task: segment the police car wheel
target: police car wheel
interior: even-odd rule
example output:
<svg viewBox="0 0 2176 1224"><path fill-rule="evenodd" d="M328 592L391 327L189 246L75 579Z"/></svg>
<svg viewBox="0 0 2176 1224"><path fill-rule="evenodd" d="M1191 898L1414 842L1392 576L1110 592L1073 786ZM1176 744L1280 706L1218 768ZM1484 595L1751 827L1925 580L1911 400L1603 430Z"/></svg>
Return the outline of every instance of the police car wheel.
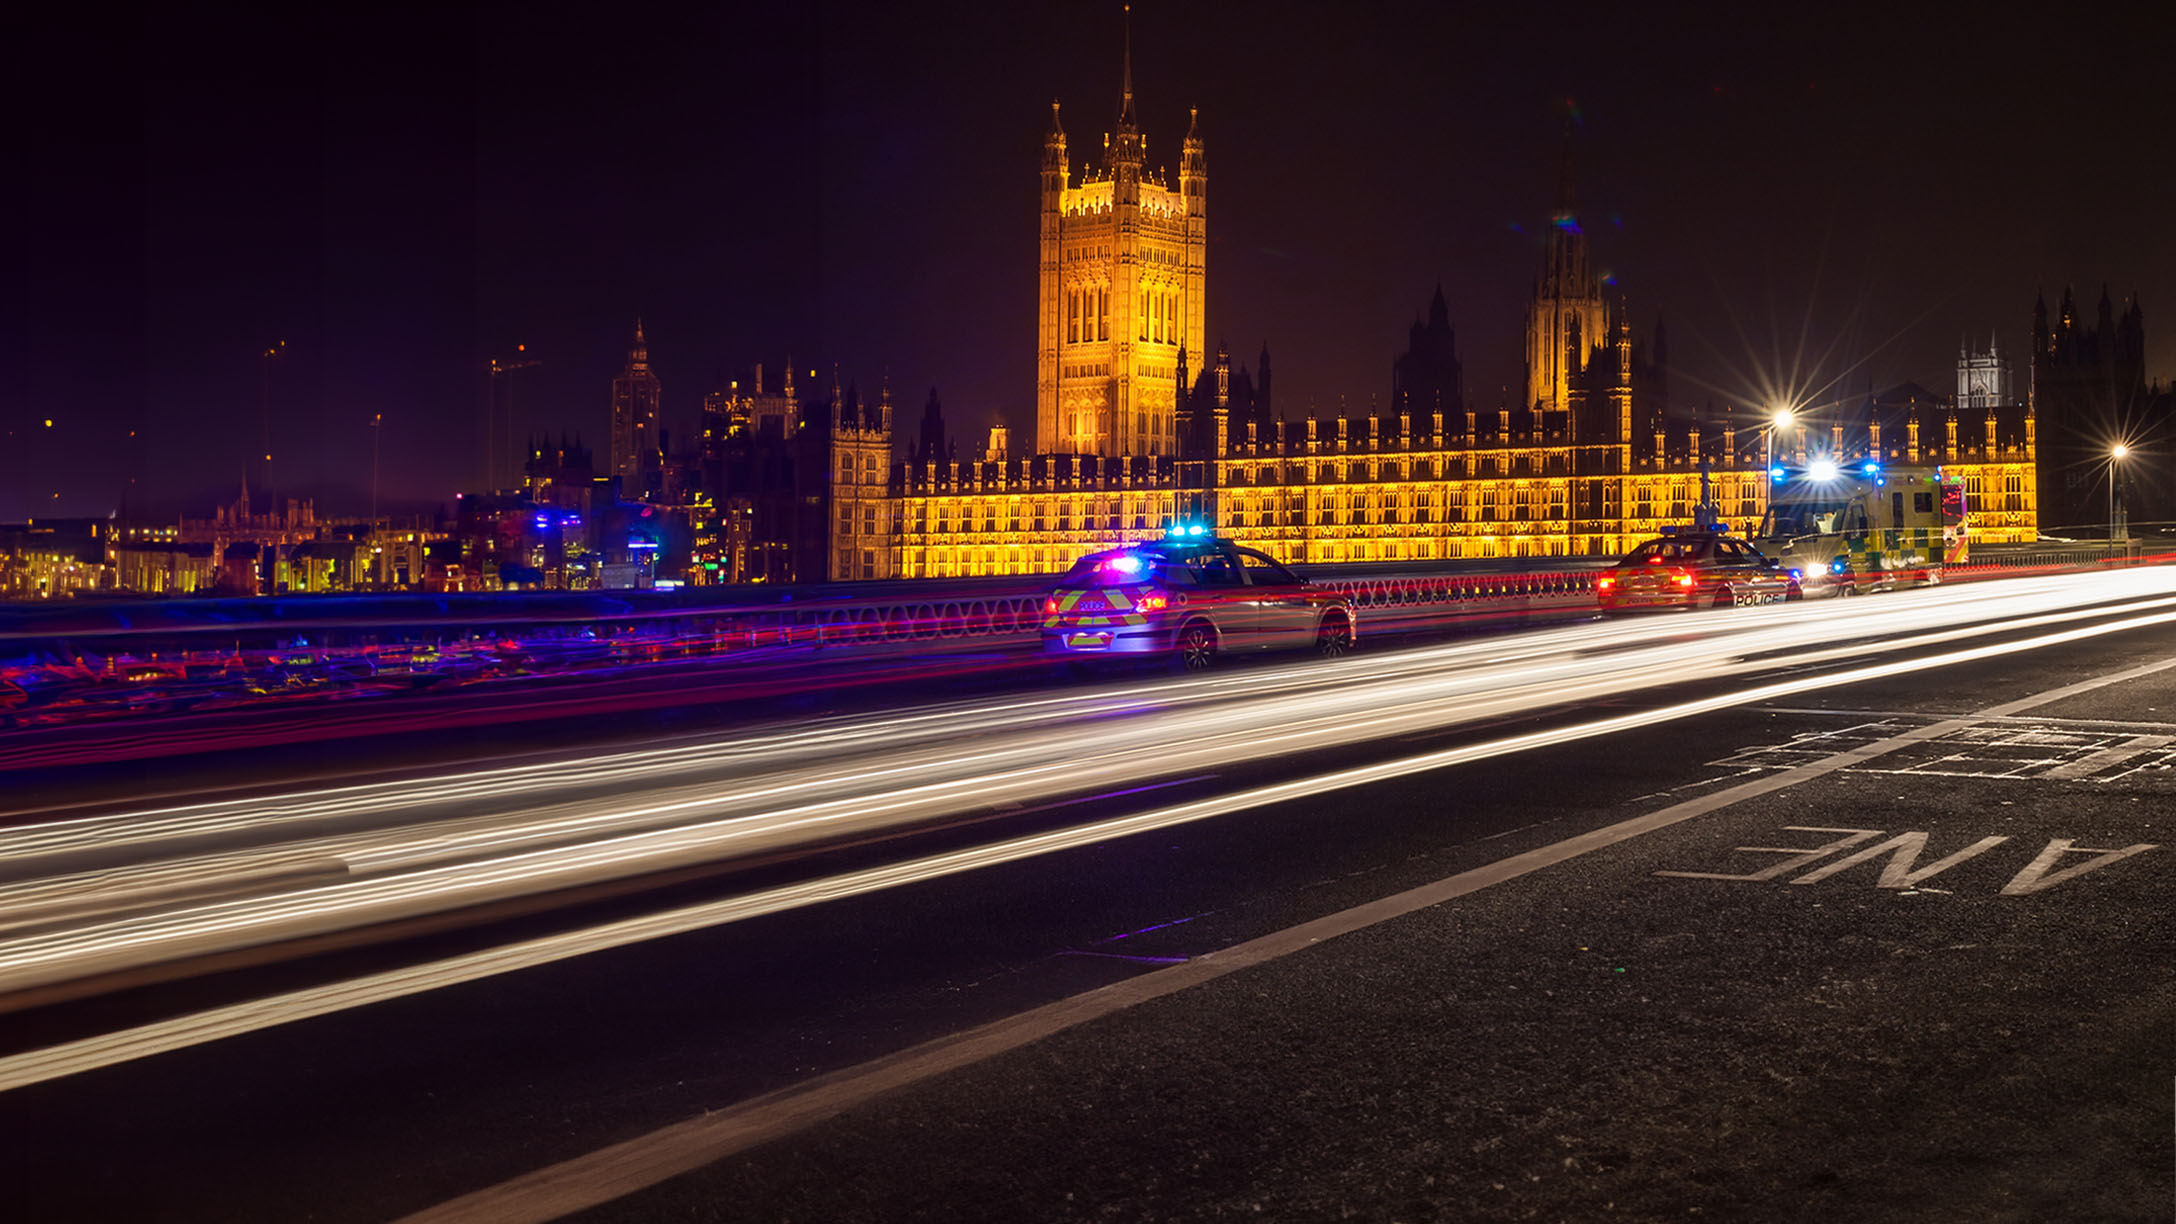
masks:
<svg viewBox="0 0 2176 1224"><path fill-rule="evenodd" d="M1188 671L1202 671L1213 665L1216 653L1216 644L1214 634L1206 624L1196 622L1181 629L1177 645L1177 659L1181 668Z"/></svg>
<svg viewBox="0 0 2176 1224"><path fill-rule="evenodd" d="M1353 644L1352 634L1348 623L1342 617L1332 616L1325 619L1318 631L1317 651L1323 658L1339 658L1351 651Z"/></svg>

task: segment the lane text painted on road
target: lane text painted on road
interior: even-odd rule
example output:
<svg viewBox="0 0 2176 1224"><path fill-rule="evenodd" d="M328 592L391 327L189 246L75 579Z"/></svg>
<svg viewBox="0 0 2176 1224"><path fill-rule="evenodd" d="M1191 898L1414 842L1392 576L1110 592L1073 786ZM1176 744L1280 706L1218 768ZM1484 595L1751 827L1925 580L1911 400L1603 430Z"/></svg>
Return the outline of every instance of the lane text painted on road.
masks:
<svg viewBox="0 0 2176 1224"><path fill-rule="evenodd" d="M1787 881L1795 886L1815 884L1888 855L1873 885L1888 889L1914 888L1922 882L2012 840L2006 835L1987 835L1922 867L1917 864L1931 840L1927 831L1906 831L1827 863ZM2023 896L2039 893L2125 859L2159 848L2158 844L2142 843L2107 849L2079 846L2073 838L2054 838L2000 889L2001 896ZM1662 877L1747 882L1771 881L1884 835L1884 830L1784 825L1784 833L1833 834L1842 835L1814 846L1736 846L1735 853L1785 855L1784 859L1751 872L1664 870L1653 873ZM2067 856L2093 856L2058 867Z"/></svg>

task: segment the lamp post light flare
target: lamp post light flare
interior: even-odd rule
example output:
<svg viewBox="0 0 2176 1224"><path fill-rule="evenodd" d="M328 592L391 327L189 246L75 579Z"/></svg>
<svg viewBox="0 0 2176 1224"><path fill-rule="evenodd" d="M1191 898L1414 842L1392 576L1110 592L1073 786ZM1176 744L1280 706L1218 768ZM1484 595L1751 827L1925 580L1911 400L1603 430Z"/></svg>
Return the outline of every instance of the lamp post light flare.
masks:
<svg viewBox="0 0 2176 1224"><path fill-rule="evenodd" d="M2127 444L2119 442L2113 445L2109 453L2108 512L2109 531L2108 536L2108 558L2113 563L2117 546L2116 492L2117 466L2130 453Z"/></svg>
<svg viewBox="0 0 2176 1224"><path fill-rule="evenodd" d="M1764 458L1763 469L1773 467L1775 446L1774 434L1791 427L1795 420L1795 413L1789 407L1778 407L1773 412L1767 425L1763 430Z"/></svg>

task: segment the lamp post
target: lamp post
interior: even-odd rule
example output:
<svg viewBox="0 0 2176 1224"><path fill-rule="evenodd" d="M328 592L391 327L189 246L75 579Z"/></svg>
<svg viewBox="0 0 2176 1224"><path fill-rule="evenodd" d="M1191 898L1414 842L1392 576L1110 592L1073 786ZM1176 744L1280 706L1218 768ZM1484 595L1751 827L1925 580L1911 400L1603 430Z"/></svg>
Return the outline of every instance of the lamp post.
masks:
<svg viewBox="0 0 2176 1224"><path fill-rule="evenodd" d="M2108 490L2109 524L2109 559L2113 562L2117 545L2116 492L2117 464L2127 456L2128 448L2126 444L2118 442L2112 447L2109 454L2109 486Z"/></svg>
<svg viewBox="0 0 2176 1224"><path fill-rule="evenodd" d="M1776 408L1762 430L1763 446L1763 464L1757 484L1761 492L1761 504L1764 510L1770 506L1775 481L1771 473L1774 461L1774 434L1791 426L1795 419L1793 411L1787 407Z"/></svg>
<svg viewBox="0 0 2176 1224"><path fill-rule="evenodd" d="M1796 419L1792 410L1788 408L1777 408L1772 415L1768 427L1763 430L1764 450L1764 470L1773 465L1773 436L1776 432L1790 428Z"/></svg>

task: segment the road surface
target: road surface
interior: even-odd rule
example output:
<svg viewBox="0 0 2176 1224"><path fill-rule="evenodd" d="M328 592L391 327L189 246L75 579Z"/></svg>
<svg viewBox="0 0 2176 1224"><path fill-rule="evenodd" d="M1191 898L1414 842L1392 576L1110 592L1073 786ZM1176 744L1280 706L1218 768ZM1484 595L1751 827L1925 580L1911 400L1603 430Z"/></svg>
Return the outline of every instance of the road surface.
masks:
<svg viewBox="0 0 2176 1224"><path fill-rule="evenodd" d="M0 982L10 991L0 1110L32 1218L481 1219L1576 1218L2167 1218L2176 933L2166 912L2176 779L2176 582L2138 571L1565 628L1400 651L852 713L658 745L133 803L70 789L72 808L21 814L0 845Z"/></svg>

